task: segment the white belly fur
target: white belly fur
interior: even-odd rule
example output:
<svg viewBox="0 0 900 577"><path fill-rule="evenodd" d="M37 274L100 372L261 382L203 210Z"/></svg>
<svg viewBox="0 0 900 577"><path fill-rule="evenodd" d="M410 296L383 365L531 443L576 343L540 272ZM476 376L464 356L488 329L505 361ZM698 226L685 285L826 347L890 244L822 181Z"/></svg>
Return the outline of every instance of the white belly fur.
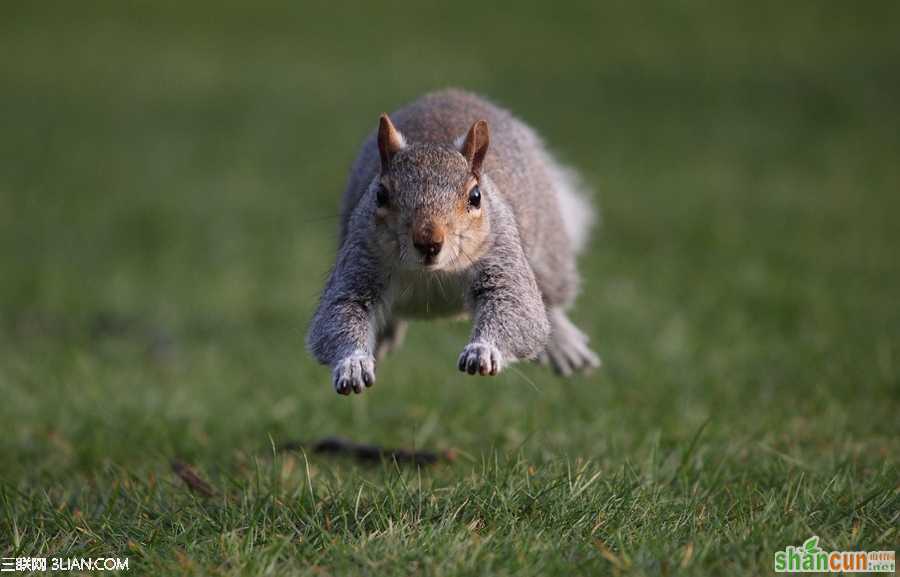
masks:
<svg viewBox="0 0 900 577"><path fill-rule="evenodd" d="M470 273L466 271L453 272L431 271L398 271L393 275L390 290L393 314L402 318L431 318L460 316L466 314L465 301L466 294L471 282Z"/></svg>

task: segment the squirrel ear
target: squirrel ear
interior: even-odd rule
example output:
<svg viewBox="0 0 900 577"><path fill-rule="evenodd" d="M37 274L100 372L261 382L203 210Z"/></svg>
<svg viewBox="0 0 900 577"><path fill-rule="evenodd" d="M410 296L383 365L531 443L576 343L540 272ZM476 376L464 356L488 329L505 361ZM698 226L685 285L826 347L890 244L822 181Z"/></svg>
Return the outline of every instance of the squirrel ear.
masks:
<svg viewBox="0 0 900 577"><path fill-rule="evenodd" d="M460 152L466 159L473 174L480 176L482 164L488 149L490 138L488 125L485 120L479 120L472 125L463 142Z"/></svg>
<svg viewBox="0 0 900 577"><path fill-rule="evenodd" d="M382 168L382 172L387 172L392 158L394 154L406 146L405 140L401 133L394 126L387 114L382 114L380 118L380 122L378 134L378 146L381 159Z"/></svg>

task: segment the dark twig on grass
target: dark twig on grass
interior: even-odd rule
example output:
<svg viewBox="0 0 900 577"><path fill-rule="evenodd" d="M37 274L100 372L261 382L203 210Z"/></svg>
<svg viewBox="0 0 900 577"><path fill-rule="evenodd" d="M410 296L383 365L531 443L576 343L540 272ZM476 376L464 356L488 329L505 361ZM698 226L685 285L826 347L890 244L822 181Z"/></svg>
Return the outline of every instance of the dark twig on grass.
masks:
<svg viewBox="0 0 900 577"><path fill-rule="evenodd" d="M456 454L454 450L438 451L420 451L386 448L375 445L364 444L337 437L329 437L309 443L292 442L282 445L281 450L288 451L309 448L313 453L350 456L362 462L375 463L383 460L416 465L432 465L442 461L447 462L455 460Z"/></svg>
<svg viewBox="0 0 900 577"><path fill-rule="evenodd" d="M173 459L171 463L171 467L173 471L186 485L191 491L204 497L211 497L216 495L216 492L212 486L198 474L192 466L178 459Z"/></svg>

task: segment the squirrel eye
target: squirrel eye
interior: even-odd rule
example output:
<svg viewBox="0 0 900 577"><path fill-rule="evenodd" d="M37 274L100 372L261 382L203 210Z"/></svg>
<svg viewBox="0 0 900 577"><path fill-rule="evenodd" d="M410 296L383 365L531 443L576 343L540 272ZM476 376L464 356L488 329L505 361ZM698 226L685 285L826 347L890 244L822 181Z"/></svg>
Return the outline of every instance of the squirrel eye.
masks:
<svg viewBox="0 0 900 577"><path fill-rule="evenodd" d="M379 185L376 195L376 203L378 207L382 208L387 206L388 202L388 191L384 185Z"/></svg>
<svg viewBox="0 0 900 577"><path fill-rule="evenodd" d="M474 208L479 208L481 200L481 194L478 186L476 184L469 192L468 201L470 206Z"/></svg>

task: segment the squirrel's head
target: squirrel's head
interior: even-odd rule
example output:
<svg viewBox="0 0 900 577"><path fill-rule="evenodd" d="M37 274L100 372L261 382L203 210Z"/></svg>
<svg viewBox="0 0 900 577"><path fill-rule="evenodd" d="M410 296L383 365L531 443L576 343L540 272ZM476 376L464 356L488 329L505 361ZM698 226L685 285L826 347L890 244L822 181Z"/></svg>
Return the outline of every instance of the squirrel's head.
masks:
<svg viewBox="0 0 900 577"><path fill-rule="evenodd" d="M466 135L453 144L408 143L386 115L382 115L377 139L381 162L381 173L373 180L368 194L372 194L377 243L384 256L392 259L403 268L435 270L458 270L467 268L485 252L489 233L488 209L493 188L482 174L482 165L488 149L489 135L487 123L483 120L474 123Z"/></svg>

